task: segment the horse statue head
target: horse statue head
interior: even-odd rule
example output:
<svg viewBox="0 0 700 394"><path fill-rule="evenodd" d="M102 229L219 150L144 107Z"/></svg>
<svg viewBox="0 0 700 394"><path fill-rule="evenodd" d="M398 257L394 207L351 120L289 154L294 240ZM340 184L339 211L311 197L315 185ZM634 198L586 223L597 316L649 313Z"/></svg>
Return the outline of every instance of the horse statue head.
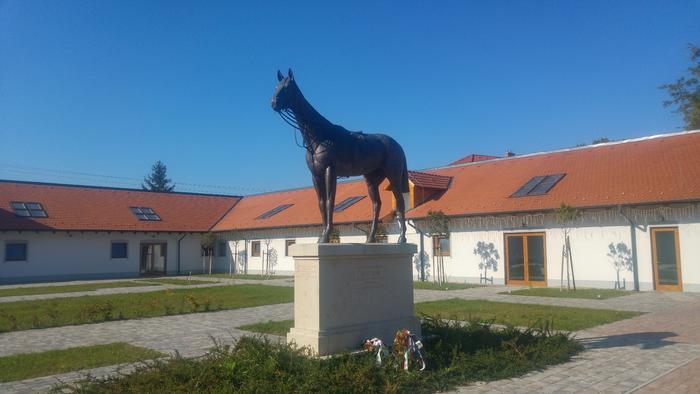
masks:
<svg viewBox="0 0 700 394"><path fill-rule="evenodd" d="M293 73L290 67L286 78L278 69L277 74L278 84L276 85L275 92L271 100L271 106L274 111L279 112L290 110L294 99L296 98L300 91L294 79Z"/></svg>

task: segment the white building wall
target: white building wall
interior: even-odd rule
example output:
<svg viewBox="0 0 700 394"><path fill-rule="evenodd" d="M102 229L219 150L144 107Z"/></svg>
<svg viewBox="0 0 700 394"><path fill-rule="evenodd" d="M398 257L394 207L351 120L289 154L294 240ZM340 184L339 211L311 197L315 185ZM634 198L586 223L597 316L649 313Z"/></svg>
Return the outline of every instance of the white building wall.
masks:
<svg viewBox="0 0 700 394"><path fill-rule="evenodd" d="M623 243L631 248L631 235L629 226L588 226L572 228L569 233L574 272L577 286L583 287L614 288L616 277L616 271L613 265L612 259L608 256L610 243ZM548 286L557 288L563 282L566 287L566 265L562 270L562 251L564 243L563 230L557 229L546 229L547 268ZM628 289L633 289L633 274L629 271L620 271L620 280L625 281ZM643 285L651 285L651 281L648 277L648 282Z"/></svg>
<svg viewBox="0 0 700 394"><path fill-rule="evenodd" d="M101 232L23 232L0 232L0 283L11 283L66 280L138 277L139 273L140 246L141 242L163 242L167 244L166 268L169 275L177 274L177 242L184 234L155 233ZM200 236L196 234L187 234L181 241L180 267L182 273L197 265L200 247ZM5 261L5 243L16 241L27 242L27 260L22 262ZM111 245L112 241L126 241L127 245L127 259L111 259Z"/></svg>
<svg viewBox="0 0 700 394"><path fill-rule="evenodd" d="M229 272L229 266L233 264L236 253L236 241L238 241L238 257L235 261L237 267L236 272L241 272L241 266L245 265L247 259L247 273L252 274L258 274L263 272L263 253L269 248L276 256L276 262L273 269L276 275L292 275L294 271L294 262L292 256L285 256L285 248L286 240L293 240L297 243L313 243L317 242L320 230L314 227L302 227L304 228L250 230L245 232L219 233L219 239L226 240L228 247L225 257L217 257L215 266L216 272ZM341 231L340 242L347 243L364 242L366 238L364 234L350 226L338 226ZM252 256L252 241L260 242L261 251L260 256Z"/></svg>
<svg viewBox="0 0 700 394"><path fill-rule="evenodd" d="M679 230L679 239L680 243L683 286L684 291L700 292L700 223L683 224Z"/></svg>
<svg viewBox="0 0 700 394"><path fill-rule="evenodd" d="M505 234L533 232L545 234L547 284L550 288L560 286L562 275L562 248L564 241L562 229L552 223L544 221L542 227L502 229L494 228L470 229L452 221L450 226L451 254L442 258L448 281L479 283L479 276L484 272L479 269L480 258L472 252L479 241L492 242L500 255L497 270L488 272L487 276L492 277L494 284L505 284ZM615 288L616 271L608 254L609 244L622 242L631 248L632 244L630 225L623 223L603 223L596 221L588 221L571 228L570 237L576 283L580 287ZM228 240L229 249L236 239L240 240L239 250L246 243L249 273L261 273L262 257L252 257L250 245L251 240L260 240L262 251L265 247L264 240L271 239L270 245L278 252L276 274L290 275L294 272L293 259L284 255L285 239L294 239L296 243L315 243L320 229L307 227L242 232L220 233L220 238ZM668 225L678 227L681 253L682 274L685 291L700 291L700 223L681 223ZM638 226L636 232L639 280L641 290L654 290L649 226ZM366 235L350 226L339 226L341 233L341 242L365 242ZM432 276L434 264L432 237L424 235L424 251L427 256L425 270L428 277ZM634 288L633 273L629 271L620 271L620 281L624 280L629 291ZM407 232L408 243L420 244L420 236L410 225ZM393 243L398 239L398 225L388 226L388 242ZM420 273L418 255L414 259L414 277L419 279ZM228 272L227 259L221 265ZM566 267L562 276L566 286Z"/></svg>

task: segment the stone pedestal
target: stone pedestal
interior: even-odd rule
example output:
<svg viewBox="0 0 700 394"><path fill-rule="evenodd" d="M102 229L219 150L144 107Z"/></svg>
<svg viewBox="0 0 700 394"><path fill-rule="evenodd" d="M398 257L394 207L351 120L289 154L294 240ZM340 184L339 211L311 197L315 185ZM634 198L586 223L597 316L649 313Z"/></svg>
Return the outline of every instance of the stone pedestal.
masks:
<svg viewBox="0 0 700 394"><path fill-rule="evenodd" d="M414 304L412 270L412 259L417 247L412 244L296 244L289 247L295 261L294 304L294 326L287 336L287 341L310 348L319 355L326 355L345 350L357 350L365 339L378 337L391 347L396 330L406 328L420 336L420 324L413 311Z"/></svg>

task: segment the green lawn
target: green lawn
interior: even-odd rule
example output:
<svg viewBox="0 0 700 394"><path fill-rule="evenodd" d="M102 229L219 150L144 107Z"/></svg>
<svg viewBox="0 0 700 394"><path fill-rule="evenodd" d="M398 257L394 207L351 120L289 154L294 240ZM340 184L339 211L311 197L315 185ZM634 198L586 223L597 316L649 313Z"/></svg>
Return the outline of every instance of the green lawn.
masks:
<svg viewBox="0 0 700 394"><path fill-rule="evenodd" d="M209 277L231 279L259 280L285 279L288 278L293 278L293 276L278 275L266 276L261 275L257 274L236 274L231 276L227 273L216 273L211 275L207 274L202 274L196 275L202 277Z"/></svg>
<svg viewBox="0 0 700 394"><path fill-rule="evenodd" d="M27 379L36 377L47 376L78 370L125 363L132 363L142 360L159 358L165 355L153 350L135 346L125 343L112 343L110 344L80 347L34 353L22 354L0 357L0 382L7 382Z"/></svg>
<svg viewBox="0 0 700 394"><path fill-rule="evenodd" d="M155 278L151 279L142 280L141 282L146 283L164 284L177 285L183 285L185 286L190 285L209 284L220 283L216 281L196 280L192 280L176 278Z"/></svg>
<svg viewBox="0 0 700 394"><path fill-rule="evenodd" d="M114 281L108 282L67 285L45 286L30 287L0 288L0 297L46 294L73 292L92 291L99 289L129 287L134 287L153 286L157 284L136 281Z"/></svg>
<svg viewBox="0 0 700 394"><path fill-rule="evenodd" d="M558 288L529 288L507 292L503 292L498 294L547 297L564 298L598 299L606 299L629 295L633 293L629 291L609 289L596 289L588 288L578 289L575 291L561 290Z"/></svg>
<svg viewBox="0 0 700 394"><path fill-rule="evenodd" d="M461 320L469 320L473 319L500 324L519 326L536 326L550 320L556 330L575 331L640 315L642 313L598 309L594 309L511 303L495 302L479 300L449 299L445 300L426 302L416 304L415 309L417 313L432 316L437 316L448 319Z"/></svg>
<svg viewBox="0 0 700 394"><path fill-rule="evenodd" d="M241 326L237 328L248 331L281 336L285 336L293 326L295 320L284 320L282 321L271 321Z"/></svg>
<svg viewBox="0 0 700 394"><path fill-rule="evenodd" d="M104 295L4 303L0 303L0 332L70 325L113 320L170 315L250 307L271 304L293 302L293 287L254 285L232 285L189 289L185 288L141 293Z"/></svg>
<svg viewBox="0 0 700 394"><path fill-rule="evenodd" d="M465 283L453 283L449 282L444 284L440 284L435 282L429 281L414 281L414 289L427 290L438 290L443 291L465 289L474 288L478 287L482 287L482 285Z"/></svg>

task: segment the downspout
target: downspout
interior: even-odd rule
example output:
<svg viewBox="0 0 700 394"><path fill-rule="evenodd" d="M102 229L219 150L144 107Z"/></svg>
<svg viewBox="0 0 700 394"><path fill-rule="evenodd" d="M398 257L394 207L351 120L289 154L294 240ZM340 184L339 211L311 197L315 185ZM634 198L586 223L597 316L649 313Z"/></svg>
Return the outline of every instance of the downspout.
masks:
<svg viewBox="0 0 700 394"><path fill-rule="evenodd" d="M425 276L424 261L423 256L424 258L424 234L422 231L409 221L406 221L407 224L413 228L420 234L419 251L420 266L421 272L420 271L421 277L421 281L425 281Z"/></svg>
<svg viewBox="0 0 700 394"><path fill-rule="evenodd" d="M636 232L636 225L623 211L621 205L618 205L618 212L628 221L630 225L631 239L632 259L633 267L633 271L634 291L639 291L638 261L637 258Z"/></svg>
<svg viewBox="0 0 700 394"><path fill-rule="evenodd" d="M244 244L244 252L245 256L244 265L244 270L243 274L248 274L248 248L247 250L248 244L248 240L244 238L243 240Z"/></svg>
<svg viewBox="0 0 700 394"><path fill-rule="evenodd" d="M178 239L177 244L177 276L181 275L181 266L180 262L181 258L181 241L189 234L185 233L182 237Z"/></svg>

